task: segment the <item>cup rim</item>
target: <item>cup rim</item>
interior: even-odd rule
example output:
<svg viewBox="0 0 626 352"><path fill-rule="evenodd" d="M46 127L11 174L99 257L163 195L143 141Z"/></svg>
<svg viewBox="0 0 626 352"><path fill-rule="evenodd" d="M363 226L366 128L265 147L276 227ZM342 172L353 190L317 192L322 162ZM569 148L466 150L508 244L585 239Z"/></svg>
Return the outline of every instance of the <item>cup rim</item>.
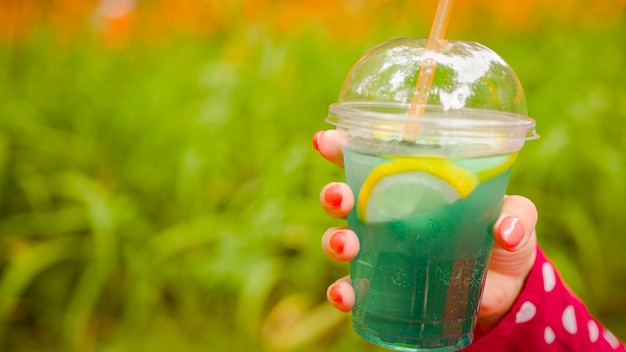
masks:
<svg viewBox="0 0 626 352"><path fill-rule="evenodd" d="M532 140L539 138L536 129L536 121L527 116L504 111L470 108L464 108L444 110L442 106L434 105L427 105L425 116L417 118L408 115L409 104L399 103L362 101L364 102L348 102L334 103L329 106L329 111L326 121L342 129L381 129L385 131L393 130L398 133L407 124L414 124L419 125L420 135L444 134L450 137L457 135L481 137L491 137L502 138L503 134L513 139Z"/></svg>

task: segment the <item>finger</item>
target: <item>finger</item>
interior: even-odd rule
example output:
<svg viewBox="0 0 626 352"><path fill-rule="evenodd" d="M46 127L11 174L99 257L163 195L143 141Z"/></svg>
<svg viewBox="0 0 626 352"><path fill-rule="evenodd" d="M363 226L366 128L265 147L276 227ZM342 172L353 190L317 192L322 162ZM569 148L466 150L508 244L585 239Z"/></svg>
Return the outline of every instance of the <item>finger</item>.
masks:
<svg viewBox="0 0 626 352"><path fill-rule="evenodd" d="M339 133L335 130L328 130L326 131L318 131L313 137L313 146L324 158L333 163L341 167L344 167L343 155Z"/></svg>
<svg viewBox="0 0 626 352"><path fill-rule="evenodd" d="M325 186L320 193L320 203L325 212L329 215L337 218L341 218L347 216L354 206L354 197L350 188L347 184L339 182L332 182Z"/></svg>
<svg viewBox="0 0 626 352"><path fill-rule="evenodd" d="M360 248L360 244L357 235L352 231L346 228L332 227L326 231L322 238L322 248L328 257L336 261L345 262L354 259L358 253Z"/></svg>
<svg viewBox="0 0 626 352"><path fill-rule="evenodd" d="M492 253L489 266L490 270L499 273L510 276L526 276L533 264L535 259L537 242L535 228L537 221L537 211L533 203L529 200L520 196L509 196L504 199L501 215L494 227L494 234L495 244Z"/></svg>
<svg viewBox="0 0 626 352"><path fill-rule="evenodd" d="M350 312L354 306L355 300L355 295L354 290L349 282L349 277L345 277L330 285L327 291L327 298L330 303L337 309L343 312Z"/></svg>
<svg viewBox="0 0 626 352"><path fill-rule="evenodd" d="M525 246L528 241L534 232L538 217L537 209L533 203L525 197L513 195L514 196L505 196L502 205L501 213L494 226L494 237L497 243L507 250L514 251Z"/></svg>

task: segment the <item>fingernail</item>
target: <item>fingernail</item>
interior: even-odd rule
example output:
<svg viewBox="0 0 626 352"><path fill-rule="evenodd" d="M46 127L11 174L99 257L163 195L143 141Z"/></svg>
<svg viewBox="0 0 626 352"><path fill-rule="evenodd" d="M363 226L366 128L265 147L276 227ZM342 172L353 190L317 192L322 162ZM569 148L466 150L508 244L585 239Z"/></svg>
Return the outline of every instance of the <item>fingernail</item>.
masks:
<svg viewBox="0 0 626 352"><path fill-rule="evenodd" d="M499 228L502 238L503 242L508 246L512 248L518 245L522 239L524 235L524 231L523 224L515 217L510 216L503 219L499 226Z"/></svg>
<svg viewBox="0 0 626 352"><path fill-rule="evenodd" d="M330 245L331 249L337 253L343 253L345 245L346 240L346 236L344 232L342 231L338 231L331 236L330 241Z"/></svg>
<svg viewBox="0 0 626 352"><path fill-rule="evenodd" d="M342 303L343 299L338 286L336 285L332 287L331 288L329 292L329 297L333 302L338 303Z"/></svg>
<svg viewBox="0 0 626 352"><path fill-rule="evenodd" d="M330 207L334 208L338 208L341 205L342 201L342 196L339 185L333 185L326 190L324 196L324 200L326 204Z"/></svg>
<svg viewBox="0 0 626 352"><path fill-rule="evenodd" d="M318 142L319 140L319 139L324 132L325 131L319 131L314 134L312 141L313 146L316 151L320 151Z"/></svg>

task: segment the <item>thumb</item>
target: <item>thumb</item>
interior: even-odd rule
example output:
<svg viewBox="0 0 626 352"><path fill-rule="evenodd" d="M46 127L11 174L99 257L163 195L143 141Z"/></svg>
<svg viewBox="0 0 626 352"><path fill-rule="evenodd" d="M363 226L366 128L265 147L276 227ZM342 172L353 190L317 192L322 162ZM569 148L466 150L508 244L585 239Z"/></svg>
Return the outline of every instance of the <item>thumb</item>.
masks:
<svg viewBox="0 0 626 352"><path fill-rule="evenodd" d="M494 226L494 235L495 243L490 265L490 269L497 271L503 274L509 274L514 275L523 273L531 268L533 263L537 244L535 228L538 217L537 210L535 206L531 201L524 197L518 196L505 196L502 206L501 214Z"/></svg>

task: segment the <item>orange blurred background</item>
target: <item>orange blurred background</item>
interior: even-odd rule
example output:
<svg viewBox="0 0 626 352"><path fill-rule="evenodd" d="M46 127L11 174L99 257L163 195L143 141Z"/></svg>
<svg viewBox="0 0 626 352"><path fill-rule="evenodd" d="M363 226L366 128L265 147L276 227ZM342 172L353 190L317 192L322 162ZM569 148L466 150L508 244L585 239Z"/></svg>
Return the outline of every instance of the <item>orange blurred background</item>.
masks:
<svg viewBox="0 0 626 352"><path fill-rule="evenodd" d="M66 40L85 34L80 31L86 28L101 36L106 43L120 45L132 38L155 42L171 33L183 33L209 37L222 36L245 26L261 25L272 33L280 35L297 35L302 31L313 26L326 33L329 39L348 40L368 37L377 31L388 30L390 25L395 28L410 28L412 22L417 31L404 35L419 37L427 36L427 28L436 9L437 1L375 0L367 2L356 0L340 0L332 2L323 2L312 0L251 0L247 1L191 0L141 2L134 0L88 0L84 1L62 0L39 1L35 0L0 0L0 41L19 42L33 29L43 25L51 26L59 38ZM450 37L462 37L466 30L492 32L504 29L512 33L537 32L556 23L562 26L577 25L609 26L623 16L626 6L626 0L607 0L599 1L577 0L557 0L548 2L537 0L513 1L467 0L456 0L448 32Z"/></svg>

